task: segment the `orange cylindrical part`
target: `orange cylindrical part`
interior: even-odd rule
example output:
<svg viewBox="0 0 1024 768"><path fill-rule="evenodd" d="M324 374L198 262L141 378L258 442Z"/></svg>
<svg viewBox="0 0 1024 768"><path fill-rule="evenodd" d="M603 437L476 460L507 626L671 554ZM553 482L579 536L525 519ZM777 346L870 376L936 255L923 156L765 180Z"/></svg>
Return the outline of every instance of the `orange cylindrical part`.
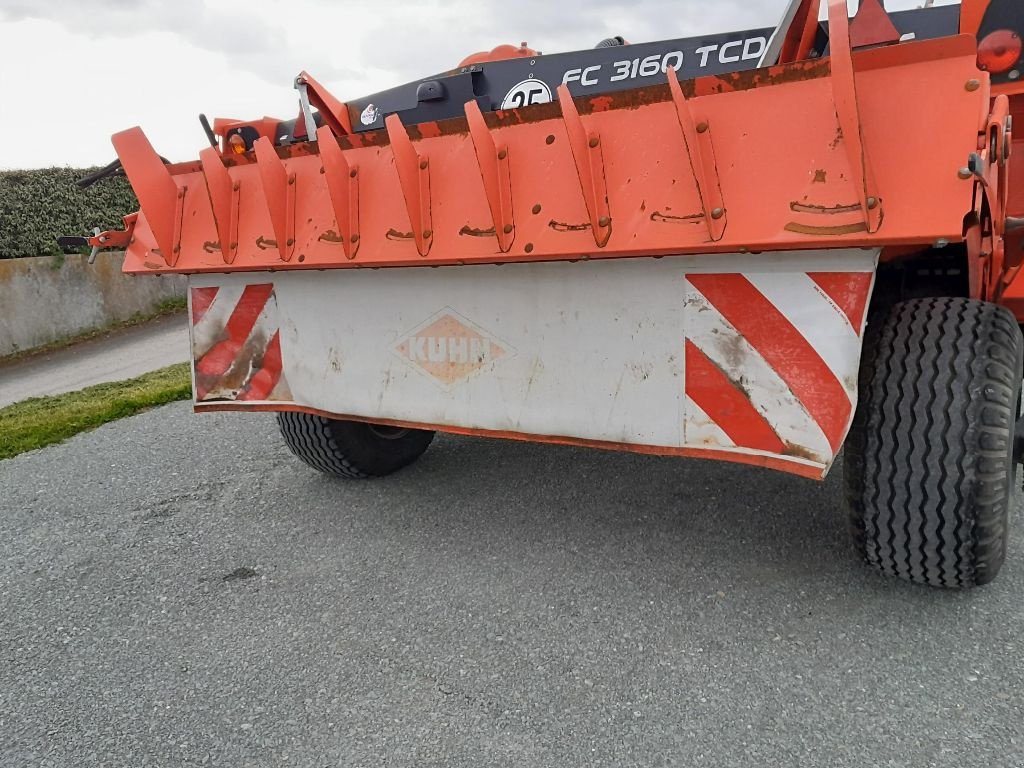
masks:
<svg viewBox="0 0 1024 768"><path fill-rule="evenodd" d="M473 65L516 58L529 58L538 56L538 52L528 47L524 41L519 47L509 44L499 45L490 51L473 53L463 59L457 67L461 68Z"/></svg>

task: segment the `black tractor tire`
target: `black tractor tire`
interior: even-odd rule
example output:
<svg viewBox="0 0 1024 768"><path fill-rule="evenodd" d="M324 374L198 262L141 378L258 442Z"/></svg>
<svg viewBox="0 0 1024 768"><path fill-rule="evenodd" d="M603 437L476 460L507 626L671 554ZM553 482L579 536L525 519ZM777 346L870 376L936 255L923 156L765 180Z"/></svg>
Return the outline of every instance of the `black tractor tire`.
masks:
<svg viewBox="0 0 1024 768"><path fill-rule="evenodd" d="M966 588L989 583L997 575L1006 557L1011 497L1015 483L1015 424L1018 418L1024 357L1024 341L1014 316L1006 309L981 301L958 298L922 298L899 303L870 320L860 370L860 397L844 452L845 484L855 547L867 564L884 574L935 587Z"/></svg>
<svg viewBox="0 0 1024 768"><path fill-rule="evenodd" d="M277 416L278 425L285 442L292 453L311 467L327 474L349 479L362 479L386 476L412 463L424 453L434 437L434 431L399 428L354 421L336 420L301 412L280 412Z"/></svg>

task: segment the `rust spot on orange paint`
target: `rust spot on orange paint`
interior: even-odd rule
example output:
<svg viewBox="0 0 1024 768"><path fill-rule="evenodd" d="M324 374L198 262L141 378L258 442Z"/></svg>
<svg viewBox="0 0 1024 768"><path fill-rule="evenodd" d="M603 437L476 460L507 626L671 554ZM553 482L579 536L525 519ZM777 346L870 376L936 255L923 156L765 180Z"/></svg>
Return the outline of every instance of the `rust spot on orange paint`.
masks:
<svg viewBox="0 0 1024 768"><path fill-rule="evenodd" d="M719 92L749 90L754 88L806 81L829 76L831 72L831 64L829 59L816 59L779 66L721 74L712 76L720 84ZM700 87L709 78L695 81ZM704 90L698 86L697 94Z"/></svg>
<svg viewBox="0 0 1024 768"><path fill-rule="evenodd" d="M556 100L548 103L533 105L526 109L501 110L483 114L489 128L537 122L560 118L561 114L560 107Z"/></svg>
<svg viewBox="0 0 1024 768"><path fill-rule="evenodd" d="M333 230L327 230L319 236L318 240L323 242L338 243L343 243L344 239L342 236Z"/></svg>
<svg viewBox="0 0 1024 768"><path fill-rule="evenodd" d="M810 226L794 222L790 222L785 225L784 229L791 232L808 235L824 235L835 236L858 233L867 231L867 225L863 222L853 224L837 226Z"/></svg>
<svg viewBox="0 0 1024 768"><path fill-rule="evenodd" d="M629 110L668 101L672 98L669 88L667 84L649 86L609 94L599 98L591 98L573 99L580 114L587 114L615 110ZM693 80L684 85L684 93L687 85L693 88ZM558 102L552 102L556 107ZM562 116L559 110L558 118Z"/></svg>
<svg viewBox="0 0 1024 768"><path fill-rule="evenodd" d="M796 212L815 214L838 214L845 213L860 212L861 208L859 204L842 204L832 207L796 202L790 202L790 209Z"/></svg>
<svg viewBox="0 0 1024 768"><path fill-rule="evenodd" d="M588 230L592 227L589 223L573 224L558 222L554 220L551 220L548 226L552 229L559 232L582 231Z"/></svg>
<svg viewBox="0 0 1024 768"><path fill-rule="evenodd" d="M314 142L302 141L287 147L275 147L275 151L282 160L297 156L310 155L319 155L319 149Z"/></svg>
<svg viewBox="0 0 1024 768"><path fill-rule="evenodd" d="M493 226L485 229L473 228L468 225L464 225L459 231L459 235L465 236L482 237L486 237L495 236L496 232Z"/></svg>
<svg viewBox="0 0 1024 768"><path fill-rule="evenodd" d="M414 238L413 232L400 232L392 228L386 232L386 238L390 240L410 240Z"/></svg>
<svg viewBox="0 0 1024 768"><path fill-rule="evenodd" d="M437 122L427 122L410 127L410 137L413 138L412 133L412 129L414 128L418 129L417 133L419 138L434 138L442 135L442 133Z"/></svg>
<svg viewBox="0 0 1024 768"><path fill-rule="evenodd" d="M385 129L361 133L356 133L344 136L337 137L337 141L340 148L345 149L390 146L390 140Z"/></svg>
<svg viewBox="0 0 1024 768"><path fill-rule="evenodd" d="M703 213L697 213L678 216L655 211L650 216L650 221L665 223L696 223L705 218Z"/></svg>

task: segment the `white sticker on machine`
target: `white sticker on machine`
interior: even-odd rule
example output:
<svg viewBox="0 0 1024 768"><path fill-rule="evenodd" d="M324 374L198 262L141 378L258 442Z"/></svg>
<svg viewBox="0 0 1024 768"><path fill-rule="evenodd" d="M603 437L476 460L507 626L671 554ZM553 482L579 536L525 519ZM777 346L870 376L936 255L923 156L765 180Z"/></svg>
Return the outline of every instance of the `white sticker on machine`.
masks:
<svg viewBox="0 0 1024 768"><path fill-rule="evenodd" d="M501 104L501 109L515 109L537 104L548 103L553 99L550 87L543 81L536 79L527 79L515 85L505 96Z"/></svg>
<svg viewBox="0 0 1024 768"><path fill-rule="evenodd" d="M361 113L360 118L361 123L365 126L374 125L380 117L380 111L374 104L370 103Z"/></svg>

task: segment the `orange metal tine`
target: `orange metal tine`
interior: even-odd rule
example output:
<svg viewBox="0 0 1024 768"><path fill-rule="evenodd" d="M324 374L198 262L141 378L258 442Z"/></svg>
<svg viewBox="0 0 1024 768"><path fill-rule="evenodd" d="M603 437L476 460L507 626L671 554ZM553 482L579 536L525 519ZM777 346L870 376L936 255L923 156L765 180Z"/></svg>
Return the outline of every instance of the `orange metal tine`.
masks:
<svg viewBox="0 0 1024 768"><path fill-rule="evenodd" d="M325 177L345 255L350 260L356 257L359 247L359 200L358 167L348 163L344 152L339 146L329 126L321 126L317 131L317 142L320 152L323 173Z"/></svg>
<svg viewBox="0 0 1024 768"><path fill-rule="evenodd" d="M610 206L599 132L587 130L566 85L562 84L557 89L558 98L567 135L574 160L583 196L590 219L591 227L595 242L600 249L607 245L612 232Z"/></svg>
<svg viewBox="0 0 1024 768"><path fill-rule="evenodd" d="M390 140L395 163L418 253L423 257L428 256L433 240L429 168L429 159L417 153L398 114L391 114L385 120L385 127Z"/></svg>
<svg viewBox="0 0 1024 768"><path fill-rule="evenodd" d="M724 235L727 221L725 207L718 173L715 164L713 147L711 141L711 128L709 122L701 116L699 120L694 117L689 103L682 92L675 69L669 68L666 74L692 173L699 192L705 221L712 241L720 241Z"/></svg>
<svg viewBox="0 0 1024 768"><path fill-rule="evenodd" d="M238 251L238 224L240 189L240 182L232 180L228 170L223 163L220 153L213 147L208 147L200 152L200 158L212 209L218 232L220 248L225 264L233 263Z"/></svg>
<svg viewBox="0 0 1024 768"><path fill-rule="evenodd" d="M260 137L253 145L262 183L264 196L275 234L280 259L286 262L290 260L294 250L295 195L296 173L288 169L279 157L271 141L265 137Z"/></svg>
<svg viewBox="0 0 1024 768"><path fill-rule="evenodd" d="M478 105L475 101L470 101L465 104L465 113L469 132L472 139L500 251L504 254L510 250L515 236L508 149L506 145L497 146Z"/></svg>
<svg viewBox="0 0 1024 768"><path fill-rule="evenodd" d="M847 0L828 0L831 59L834 101L860 204L865 214L869 234L877 232L881 224L883 211L870 160L864 149L862 133L862 121L858 102L856 80L850 38Z"/></svg>
<svg viewBox="0 0 1024 768"><path fill-rule="evenodd" d="M303 70L298 77L299 81L306 85L310 103L320 111L334 135L345 135L353 133L353 128L346 104L341 102L307 72Z"/></svg>
<svg viewBox="0 0 1024 768"><path fill-rule="evenodd" d="M168 266L174 266L180 246L176 239L176 217L179 207L179 187L139 126L112 135L112 142L125 173L139 201L140 208L149 223L156 245Z"/></svg>

